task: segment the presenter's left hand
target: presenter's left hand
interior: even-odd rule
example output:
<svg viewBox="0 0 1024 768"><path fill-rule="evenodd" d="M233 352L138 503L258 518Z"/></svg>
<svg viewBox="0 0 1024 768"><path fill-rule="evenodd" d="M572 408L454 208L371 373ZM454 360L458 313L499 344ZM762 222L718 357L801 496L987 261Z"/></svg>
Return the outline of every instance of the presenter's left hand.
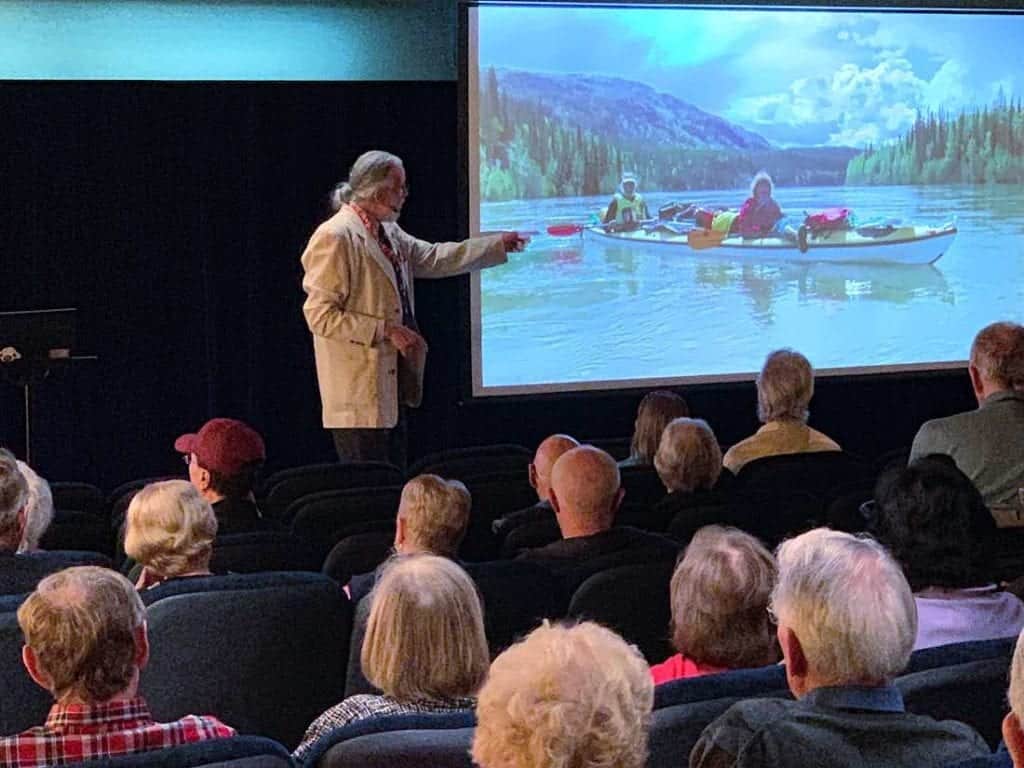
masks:
<svg viewBox="0 0 1024 768"><path fill-rule="evenodd" d="M514 231L507 231L501 233L503 247L506 253L513 252L520 252L524 250L529 240L526 236Z"/></svg>

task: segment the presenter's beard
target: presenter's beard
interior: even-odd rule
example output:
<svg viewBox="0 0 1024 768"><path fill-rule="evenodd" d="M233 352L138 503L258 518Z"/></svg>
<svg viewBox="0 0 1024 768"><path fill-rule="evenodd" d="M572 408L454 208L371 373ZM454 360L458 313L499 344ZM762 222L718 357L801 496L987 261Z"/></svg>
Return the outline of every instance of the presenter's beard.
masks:
<svg viewBox="0 0 1024 768"><path fill-rule="evenodd" d="M379 219L383 222L393 223L398 221L401 212L401 208L392 207L388 206L385 214Z"/></svg>

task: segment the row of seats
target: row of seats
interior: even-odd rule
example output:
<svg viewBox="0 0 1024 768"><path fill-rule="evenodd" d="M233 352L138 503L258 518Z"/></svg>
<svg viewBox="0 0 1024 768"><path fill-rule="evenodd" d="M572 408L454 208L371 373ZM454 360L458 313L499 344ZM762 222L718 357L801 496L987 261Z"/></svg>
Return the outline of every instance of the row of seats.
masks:
<svg viewBox="0 0 1024 768"><path fill-rule="evenodd" d="M927 649L913 654L905 674L895 680L909 711L941 719L956 718L975 727L992 747L998 743L1004 709L1003 690L1015 639L1010 638ZM357 765L363 768L389 768L403 764L430 765L439 768L472 768L469 753L475 725L474 712L438 714L406 714L366 719L335 730L319 743L305 764L324 768L339 768ZM687 764L688 756L704 728L738 700L753 697L790 697L783 667L774 666L674 681L656 688L649 738L648 768L674 768ZM140 766L191 768L216 765L237 768L281 768L294 765L284 746L271 740L250 735L147 753L84 763L81 768L133 768Z"/></svg>

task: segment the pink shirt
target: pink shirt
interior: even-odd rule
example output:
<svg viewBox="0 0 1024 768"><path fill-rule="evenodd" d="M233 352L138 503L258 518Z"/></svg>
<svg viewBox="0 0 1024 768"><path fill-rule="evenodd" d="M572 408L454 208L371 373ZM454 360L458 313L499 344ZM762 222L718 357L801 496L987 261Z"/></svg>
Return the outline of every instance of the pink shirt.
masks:
<svg viewBox="0 0 1024 768"><path fill-rule="evenodd" d="M652 665L650 669L654 684L657 685L678 679L688 678L728 671L727 667L720 667L696 662L680 654L676 654L660 664Z"/></svg>
<svg viewBox="0 0 1024 768"><path fill-rule="evenodd" d="M1024 603L1013 594L999 589L994 585L984 587L956 590L929 587L914 594L918 612L918 631L914 649L918 649L960 642L994 639L1018 635L1024 627Z"/></svg>

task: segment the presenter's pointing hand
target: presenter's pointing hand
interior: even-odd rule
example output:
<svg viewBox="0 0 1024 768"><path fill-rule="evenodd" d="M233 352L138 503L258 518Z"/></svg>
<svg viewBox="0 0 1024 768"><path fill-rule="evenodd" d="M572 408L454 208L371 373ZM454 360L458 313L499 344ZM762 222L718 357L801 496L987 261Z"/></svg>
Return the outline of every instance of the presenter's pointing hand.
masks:
<svg viewBox="0 0 1024 768"><path fill-rule="evenodd" d="M426 343L422 336L405 326L401 325L388 325L384 332L389 341L393 344L402 356L406 356L415 351L426 347Z"/></svg>
<svg viewBox="0 0 1024 768"><path fill-rule="evenodd" d="M501 232L502 242L506 253L513 252L520 252L524 250L529 240L527 236L514 231Z"/></svg>

